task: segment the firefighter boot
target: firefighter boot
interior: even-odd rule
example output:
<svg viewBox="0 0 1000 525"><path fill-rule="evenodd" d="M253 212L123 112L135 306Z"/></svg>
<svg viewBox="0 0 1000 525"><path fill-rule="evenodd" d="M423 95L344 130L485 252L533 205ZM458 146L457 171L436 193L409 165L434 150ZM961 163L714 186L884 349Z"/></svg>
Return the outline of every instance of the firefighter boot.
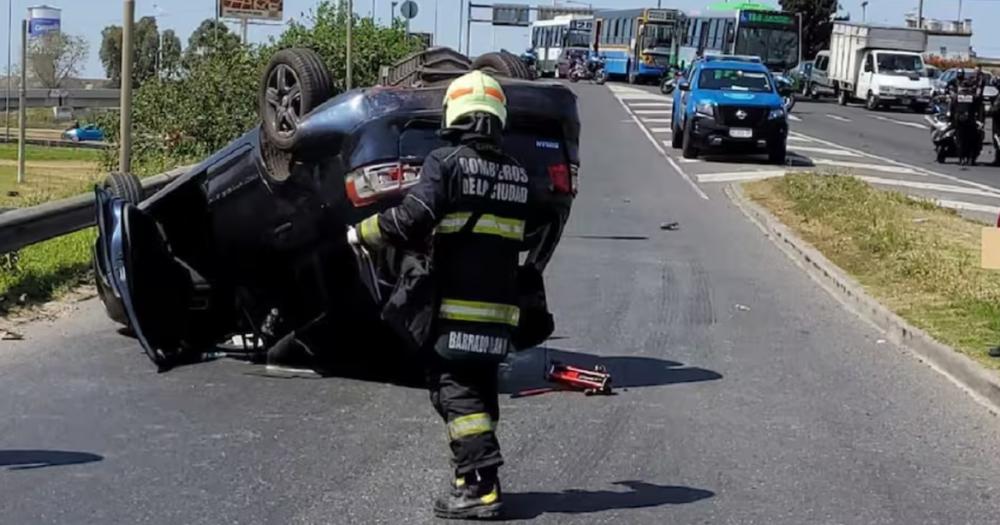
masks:
<svg viewBox="0 0 1000 525"><path fill-rule="evenodd" d="M447 519L491 519L499 516L502 506L502 494L496 468L473 472L463 477L458 478L453 482L447 495L436 500L434 506L434 512L437 517Z"/></svg>

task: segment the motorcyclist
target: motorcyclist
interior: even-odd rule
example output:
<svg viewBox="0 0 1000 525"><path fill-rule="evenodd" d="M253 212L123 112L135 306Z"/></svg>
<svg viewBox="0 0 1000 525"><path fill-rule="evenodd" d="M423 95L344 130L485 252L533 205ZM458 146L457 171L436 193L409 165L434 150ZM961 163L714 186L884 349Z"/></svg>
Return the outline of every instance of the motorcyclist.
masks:
<svg viewBox="0 0 1000 525"><path fill-rule="evenodd" d="M433 510L438 517L457 519L496 517L502 506L498 469L504 463L495 430L499 415L497 367L512 346L512 339L520 314L517 288L518 260L528 213L528 174L502 147L502 135L507 119L506 96L497 80L477 70L455 80L446 91L442 136L452 144L429 153L423 165L420 179L399 205L364 220L348 233L349 241L374 249L390 246L429 254L432 290L416 291L407 299L419 312L409 326L426 360L431 401L447 426L454 467L454 480L448 493L435 501Z"/></svg>
<svg viewBox="0 0 1000 525"><path fill-rule="evenodd" d="M982 99L982 89L979 84L979 78L976 74L966 77L963 72L959 70L954 87L949 81L951 125L955 128L959 161L961 165L972 165L978 156L981 145L978 126L983 108Z"/></svg>

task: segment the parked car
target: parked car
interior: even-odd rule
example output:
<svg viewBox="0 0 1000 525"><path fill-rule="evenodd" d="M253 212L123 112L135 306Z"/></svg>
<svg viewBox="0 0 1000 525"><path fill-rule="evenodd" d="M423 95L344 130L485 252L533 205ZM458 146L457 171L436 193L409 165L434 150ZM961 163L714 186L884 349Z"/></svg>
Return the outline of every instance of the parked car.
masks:
<svg viewBox="0 0 1000 525"><path fill-rule="evenodd" d="M810 60L800 62L797 66L788 72L786 76L792 82L795 92L803 95L807 95L807 88L814 62Z"/></svg>
<svg viewBox="0 0 1000 525"><path fill-rule="evenodd" d="M787 113L783 104L783 97L790 95L791 91L781 92L773 75L759 62L721 59L696 61L691 72L677 87L683 94L681 104L675 103L672 114L672 146L681 149L685 158L694 158L707 149L718 152L766 152L770 162L783 164L786 159L786 144L788 132Z"/></svg>
<svg viewBox="0 0 1000 525"><path fill-rule="evenodd" d="M93 141L103 141L105 136L102 130L98 128L96 124L89 124L81 127L77 125L63 132L63 138L74 142Z"/></svg>
<svg viewBox="0 0 1000 525"><path fill-rule="evenodd" d="M946 93L948 84L957 77L960 72L967 76L975 75L975 68L952 68L943 72L938 78L934 79L932 84L934 95L937 96L942 95ZM990 72L983 71L983 74L987 77L988 83L992 84L994 77Z"/></svg>
<svg viewBox="0 0 1000 525"><path fill-rule="evenodd" d="M589 48L571 47L569 48L564 48L559 57L556 63L554 74L556 78L569 78L571 65L576 61L586 62L590 52Z"/></svg>
<svg viewBox="0 0 1000 525"><path fill-rule="evenodd" d="M827 50L818 52L816 56L806 86L806 95L814 100L824 96L831 96L836 95L836 90L834 84L829 75L830 61L830 52Z"/></svg>
<svg viewBox="0 0 1000 525"><path fill-rule="evenodd" d="M400 348L400 341L381 321L380 299L399 274L391 256L368 263L346 243L346 226L400 202L407 189L418 182L424 156L444 144L439 135L443 96L450 80L472 68L505 69L505 57L485 55L472 62L451 50L434 47L390 69L388 85L352 90L330 99L333 83L318 54L304 49L280 50L266 68L259 101L262 123L144 201L136 179L115 173L96 193L99 236L94 250L98 292L111 318L129 327L151 360L162 369L197 359L234 335L252 334L253 348L265 353L292 335L315 356ZM528 171L532 186L533 215L527 221L524 237L525 264L543 270L559 242L575 196L580 128L575 94L562 85L501 76L510 114L504 140Z"/></svg>

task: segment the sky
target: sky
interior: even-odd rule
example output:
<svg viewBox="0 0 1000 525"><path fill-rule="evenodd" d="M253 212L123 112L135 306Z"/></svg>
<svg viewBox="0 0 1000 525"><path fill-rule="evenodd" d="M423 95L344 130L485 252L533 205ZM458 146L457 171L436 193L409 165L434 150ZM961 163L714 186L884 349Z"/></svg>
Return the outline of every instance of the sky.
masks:
<svg viewBox="0 0 1000 525"><path fill-rule="evenodd" d="M65 33L86 37L92 49L82 75L92 78L105 76L99 58L100 32L106 25L121 24L123 2L119 0L0 0L0 36L0 71L5 70L7 51L7 6L12 6L14 13L14 63L18 61L19 48L18 22L27 14L27 7L43 3L62 9L62 28ZM215 0L136 0L136 18L149 15L158 17L160 29L174 29L184 42L201 21L213 16ZM962 18L973 18L973 47L980 55L1000 58L1000 0L962 0ZM437 10L438 44L453 46L458 44L460 0L416 0L420 11L411 24L412 31L433 32ZM500 48L521 52L529 45L527 28L492 28L486 24L474 24L471 55ZM867 17L869 22L902 25L905 13L916 10L917 0L868 0ZM928 18L953 19L958 16L959 0L924 0L924 16ZM390 16L390 0L354 0L355 11L362 16L370 16L374 4L376 17L383 22ZM591 0L582 3L592 3L595 8L655 7L657 0ZM317 0L285 0L285 19L298 18L317 4ZM678 8L688 12L702 10L716 0L663 0L663 7ZM281 26L251 26L249 32L250 41L261 42L280 33ZM505 0L496 3L520 4L563 5L579 6L579 3L559 0ZM842 11L851 13L852 20L861 21L860 0L842 0ZM483 10L473 16L488 17L488 10ZM473 0L481 4L494 3L490 0ZM761 0L777 6L779 0Z"/></svg>

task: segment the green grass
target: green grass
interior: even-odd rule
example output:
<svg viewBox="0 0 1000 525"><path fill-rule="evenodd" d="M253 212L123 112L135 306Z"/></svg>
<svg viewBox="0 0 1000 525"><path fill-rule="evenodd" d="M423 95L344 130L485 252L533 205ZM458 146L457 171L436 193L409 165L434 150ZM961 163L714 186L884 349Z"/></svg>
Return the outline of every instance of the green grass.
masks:
<svg viewBox="0 0 1000 525"><path fill-rule="evenodd" d="M64 122L56 122L53 112L51 108L29 108L26 109L27 123L27 128L65 129L69 125ZM18 125L18 114L17 110L12 110L9 119L13 133L15 133ZM0 108L0 133L6 130L6 112Z"/></svg>
<svg viewBox="0 0 1000 525"><path fill-rule="evenodd" d="M91 249L96 236L96 230L92 228L24 248L14 256L0 254L0 317L23 307L48 301L82 283L88 276L91 266Z"/></svg>
<svg viewBox="0 0 1000 525"><path fill-rule="evenodd" d="M801 174L745 184L748 197L764 206L836 264L857 279L871 295L908 321L924 330L941 342L954 347L992 368L1000 368L1000 361L987 356L987 349L1000 343L1000 273L979 268L981 224L963 219L953 212L924 201L915 201L900 193L877 190L852 177Z"/></svg>
<svg viewBox="0 0 1000 525"><path fill-rule="evenodd" d="M101 159L101 151L94 149L70 148L62 148L28 145L26 148L26 161L70 161L99 162ZM0 144L0 160L16 161L18 157L17 144Z"/></svg>

